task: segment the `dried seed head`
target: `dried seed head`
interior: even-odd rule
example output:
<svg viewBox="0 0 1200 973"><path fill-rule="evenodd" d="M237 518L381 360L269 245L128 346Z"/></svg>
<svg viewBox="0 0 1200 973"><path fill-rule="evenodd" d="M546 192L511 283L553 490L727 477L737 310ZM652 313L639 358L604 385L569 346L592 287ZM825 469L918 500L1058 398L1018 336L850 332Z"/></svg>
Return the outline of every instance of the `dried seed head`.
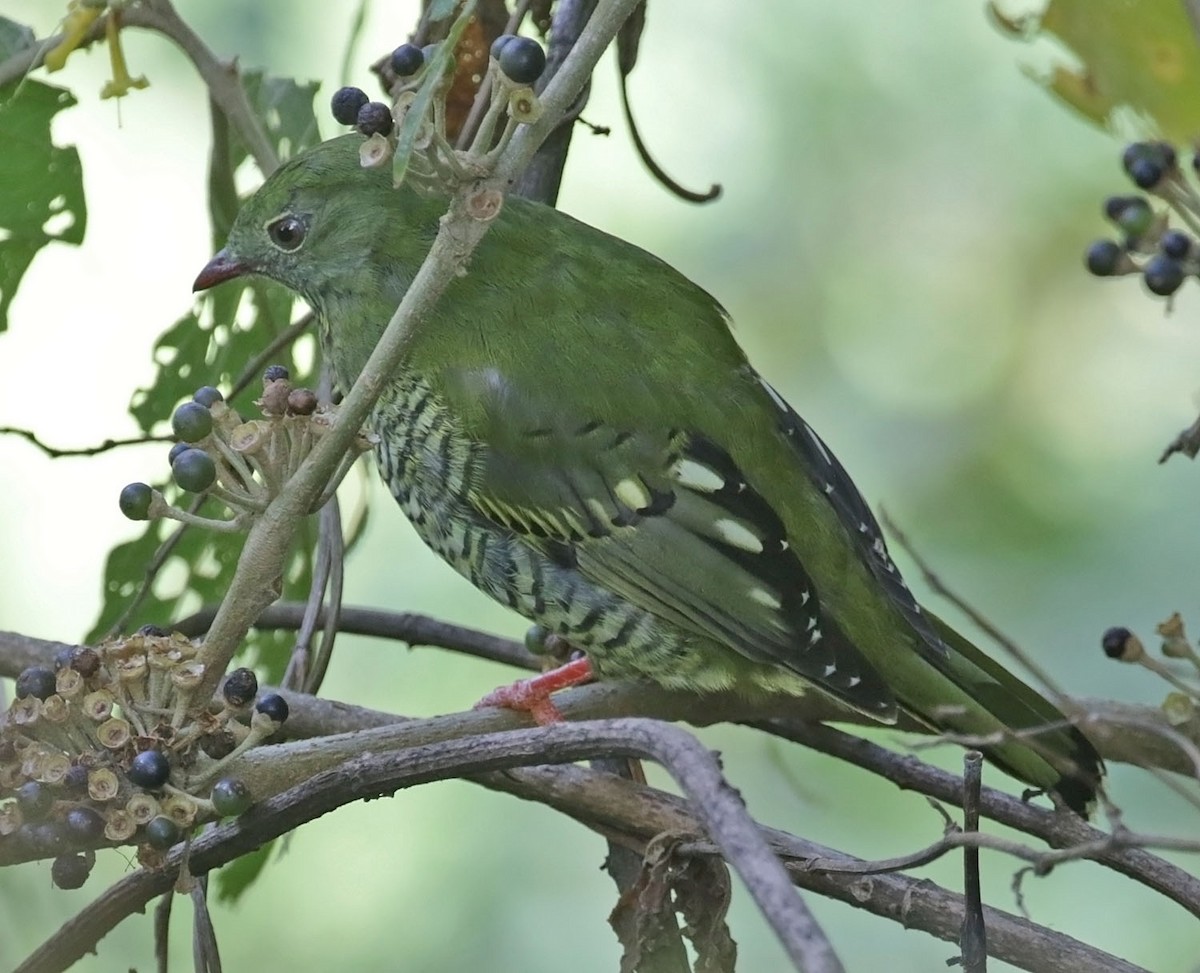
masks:
<svg viewBox="0 0 1200 973"><path fill-rule="evenodd" d="M198 806L191 800L181 795L173 794L161 801L161 813L168 817L182 828L190 828L195 821L198 811Z"/></svg>
<svg viewBox="0 0 1200 973"><path fill-rule="evenodd" d="M85 683L83 675L73 668L61 668L56 675L56 691L59 696L69 699L76 697L83 691Z"/></svg>
<svg viewBox="0 0 1200 973"><path fill-rule="evenodd" d="M509 95L508 108L510 116L515 120L527 124L532 124L538 121L544 112L542 104L532 89L528 87L521 87L513 90Z"/></svg>
<svg viewBox="0 0 1200 973"><path fill-rule="evenodd" d="M87 717L96 722L103 722L111 716L115 701L112 693L107 690L97 690L88 694L83 701L82 710Z"/></svg>
<svg viewBox="0 0 1200 973"><path fill-rule="evenodd" d="M179 690L190 691L200 685L205 671L205 665L199 662L191 661L182 664L173 669L170 674L171 681Z"/></svg>
<svg viewBox="0 0 1200 973"><path fill-rule="evenodd" d="M271 428L269 424L261 420L253 420L239 424L230 434L229 443L234 450L245 455L254 455L265 449L269 444L271 433Z"/></svg>
<svg viewBox="0 0 1200 973"><path fill-rule="evenodd" d="M38 779L47 784L56 785L64 781L72 766L70 759L66 754L59 752L44 755L39 772Z"/></svg>
<svg viewBox="0 0 1200 973"><path fill-rule="evenodd" d="M1173 726L1177 727L1185 725L1196 717L1196 705L1194 700L1186 694L1179 692L1170 692L1161 705L1161 709L1168 722Z"/></svg>
<svg viewBox="0 0 1200 973"><path fill-rule="evenodd" d="M122 683L129 684L141 681L145 679L148 669L147 659L145 653L138 653L116 663L117 676Z"/></svg>
<svg viewBox="0 0 1200 973"><path fill-rule="evenodd" d="M288 396L291 390L291 383L286 379L275 379L265 384L263 394L255 403L260 407L264 415L271 416L283 416L287 409Z"/></svg>
<svg viewBox="0 0 1200 973"><path fill-rule="evenodd" d="M119 794L120 783L116 773L107 767L92 769L88 775L88 794L91 799L100 802L110 801Z"/></svg>
<svg viewBox="0 0 1200 973"><path fill-rule="evenodd" d="M119 750L129 743L132 737L131 725L125 720L114 716L101 724L96 731L97 738L104 747L111 750Z"/></svg>
<svg viewBox="0 0 1200 973"><path fill-rule="evenodd" d="M105 815L106 822L104 834L107 839L114 841L126 841L131 838L136 831L137 825L130 813L123 809L110 809Z"/></svg>
<svg viewBox="0 0 1200 973"><path fill-rule="evenodd" d="M144 825L160 813L160 803L152 796L143 792L136 792L130 798L126 805L125 809L132 817L137 825Z"/></svg>
<svg viewBox="0 0 1200 973"><path fill-rule="evenodd" d="M64 724L70 716L70 711L67 701L57 694L52 694L43 701L42 710L42 717L48 722L54 724Z"/></svg>
<svg viewBox="0 0 1200 973"><path fill-rule="evenodd" d="M42 705L42 701L35 696L26 696L13 702L8 711L8 719L13 725L27 727L34 725L40 718Z"/></svg>

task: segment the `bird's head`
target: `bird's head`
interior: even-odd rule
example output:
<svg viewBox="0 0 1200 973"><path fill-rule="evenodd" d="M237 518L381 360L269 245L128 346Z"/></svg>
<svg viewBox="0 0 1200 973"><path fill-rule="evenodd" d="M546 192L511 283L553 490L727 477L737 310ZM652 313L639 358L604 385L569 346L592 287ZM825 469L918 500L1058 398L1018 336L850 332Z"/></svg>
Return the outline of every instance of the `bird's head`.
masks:
<svg viewBox="0 0 1200 973"><path fill-rule="evenodd" d="M350 285L361 270L371 265L373 255L388 246L386 236L403 217L395 211L403 204L392 186L390 166L363 169L358 156L363 137L351 134L322 143L279 167L243 206L232 227L226 244L208 263L195 280L193 290L200 291L234 278L254 274L271 278L305 297L312 304L319 304L331 288Z"/></svg>

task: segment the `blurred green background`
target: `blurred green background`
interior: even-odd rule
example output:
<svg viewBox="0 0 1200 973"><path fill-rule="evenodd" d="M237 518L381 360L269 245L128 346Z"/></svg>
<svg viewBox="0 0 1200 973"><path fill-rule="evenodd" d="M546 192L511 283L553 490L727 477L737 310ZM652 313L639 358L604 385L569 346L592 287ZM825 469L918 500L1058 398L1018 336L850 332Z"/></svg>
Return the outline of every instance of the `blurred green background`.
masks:
<svg viewBox="0 0 1200 973"><path fill-rule="evenodd" d="M602 65L586 117L615 131L613 137L577 135L560 203L569 212L665 257L715 295L732 311L740 341L770 381L823 433L873 503L885 505L943 576L1076 693L1156 703L1163 684L1100 657L1098 635L1110 624L1126 624L1153 642L1153 624L1177 608L1197 628L1197 471L1184 459L1156 467L1158 452L1195 415L1200 351L1195 284L1185 286L1170 315L1134 281L1098 282L1082 272L1080 253L1101 228L1100 199L1128 189L1118 163L1120 141L1069 112L1029 79L1073 58L1047 40L1020 46L1001 36L978 2L872 0L728 5L717 0L654 0L630 90L647 140L667 169L695 189L722 182L721 201L695 208L670 198L642 172L623 133L611 60ZM345 808L301 829L254 889L235 907L214 907L226 969L374 969L614 972L620 950L604 919L615 902L601 839L545 809L452 781ZM151 341L189 305L191 280L210 253L204 203L207 109L202 84L162 38L127 32L130 67L152 83L118 105L97 100L109 58L101 45L49 80L72 87L81 105L56 117L55 140L80 146L90 209L86 244L43 251L23 283L0 345L0 423L32 428L54 445L84 445L135 431L125 410L132 391L151 377ZM133 531L114 502L121 485L164 469L160 445L54 462L12 437L0 439L0 548L7 552L0 588L0 627L68 641L82 637L98 611L103 554ZM924 801L832 761L736 728L704 731L760 820L867 858L904 854L938 837L942 822ZM1200 933L1183 910L1100 868L1076 863L1024 885L1032 918L1162 973L1195 969ZM179 0L180 12L221 55L333 88L356 3L277 0L243 3ZM524 623L486 600L421 546L405 520L380 494L368 539L348 567L348 602L424 612L505 633L520 633ZM416 716L459 710L513 673L445 652L342 638L324 690L331 696ZM83 891L52 890L45 862L0 871L0 968L8 968L133 863L108 851ZM850 970L940 970L954 947L812 895L809 900ZM1113 768L1114 795L1138 830L1195 834L1195 812L1141 774ZM416 3L374 3L351 80L370 88L366 62L407 37ZM784 969L785 957L740 891L730 917L744 972ZM151 969L150 918L130 918L80 970ZM42 0L1 0L0 13L50 34L62 6ZM985 900L1012 911L1012 859L985 856ZM184 904L175 909L176 958L186 965L190 920ZM921 873L957 886L959 863L945 860ZM960 755L949 747L932 758L954 768Z"/></svg>

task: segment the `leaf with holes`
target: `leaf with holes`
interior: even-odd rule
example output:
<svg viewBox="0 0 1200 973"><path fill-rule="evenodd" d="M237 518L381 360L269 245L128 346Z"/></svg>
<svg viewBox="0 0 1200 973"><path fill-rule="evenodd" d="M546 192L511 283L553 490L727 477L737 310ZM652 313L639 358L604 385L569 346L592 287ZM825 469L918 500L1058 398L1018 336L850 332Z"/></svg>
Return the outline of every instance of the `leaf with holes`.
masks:
<svg viewBox="0 0 1200 973"><path fill-rule="evenodd" d="M68 90L27 80L0 87L0 130L3 134L3 180L0 184L0 331L6 330L8 312L20 282L39 249L55 240L78 245L83 240L86 216L81 164L76 148L55 146L51 139L51 121L56 113L77 103Z"/></svg>

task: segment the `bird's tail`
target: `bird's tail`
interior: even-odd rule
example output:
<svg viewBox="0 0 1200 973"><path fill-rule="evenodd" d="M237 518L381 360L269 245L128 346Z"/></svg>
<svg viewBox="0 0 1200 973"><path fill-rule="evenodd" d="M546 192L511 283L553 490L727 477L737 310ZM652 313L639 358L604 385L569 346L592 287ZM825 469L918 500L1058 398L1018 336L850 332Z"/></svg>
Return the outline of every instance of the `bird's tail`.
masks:
<svg viewBox="0 0 1200 973"><path fill-rule="evenodd" d="M988 759L1013 776L1041 790L1055 792L1072 810L1086 817L1103 773L1102 760L1090 741L1067 718L1058 707L999 665L941 620L929 614L950 654L939 668L946 677L962 690L967 702L913 713L919 718L946 732L1001 737L1000 741L979 747ZM997 723L996 732L982 729Z"/></svg>

